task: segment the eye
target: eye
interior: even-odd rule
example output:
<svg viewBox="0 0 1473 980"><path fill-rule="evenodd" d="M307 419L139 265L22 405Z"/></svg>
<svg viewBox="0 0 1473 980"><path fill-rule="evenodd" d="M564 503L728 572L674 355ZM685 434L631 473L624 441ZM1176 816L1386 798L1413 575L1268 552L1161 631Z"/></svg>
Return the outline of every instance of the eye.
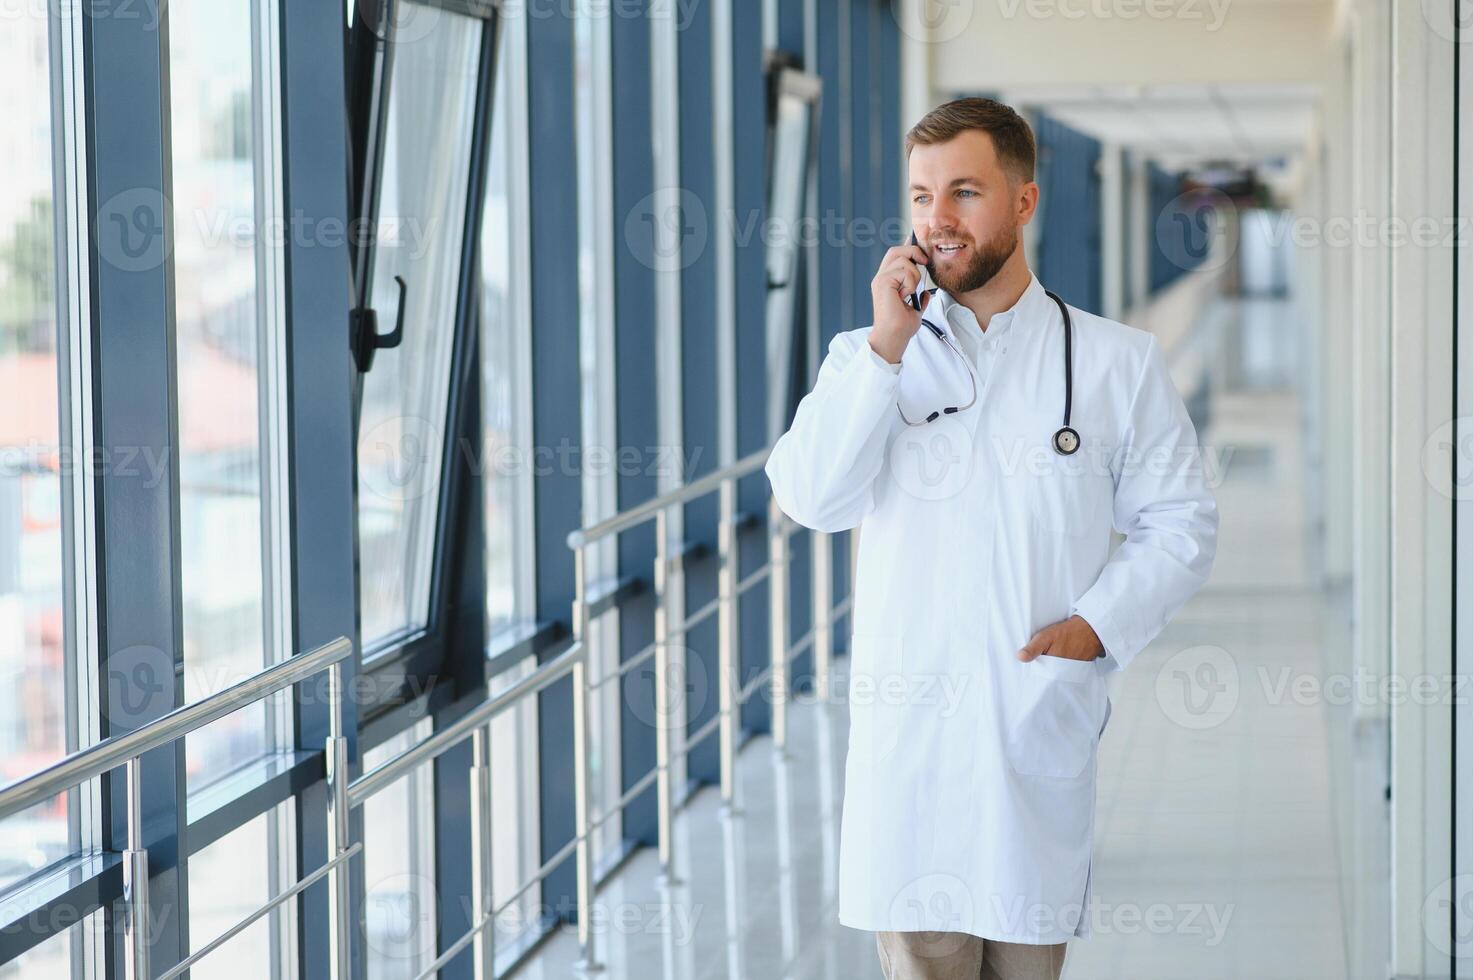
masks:
<svg viewBox="0 0 1473 980"><path fill-rule="evenodd" d="M958 191L958 196L963 197L972 197L976 196L976 192L972 190L963 189Z"/></svg>
<svg viewBox="0 0 1473 980"><path fill-rule="evenodd" d="M913 199L913 203L918 204L924 204L928 199L928 195L916 195Z"/></svg>

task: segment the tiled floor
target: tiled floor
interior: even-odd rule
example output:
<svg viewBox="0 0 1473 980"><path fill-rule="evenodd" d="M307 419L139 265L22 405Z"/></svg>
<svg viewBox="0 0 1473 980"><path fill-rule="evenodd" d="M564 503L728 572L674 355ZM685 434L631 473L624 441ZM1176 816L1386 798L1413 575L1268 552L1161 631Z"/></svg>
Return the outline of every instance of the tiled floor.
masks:
<svg viewBox="0 0 1473 980"><path fill-rule="evenodd" d="M1101 750L1093 940L1071 944L1066 980L1341 978L1377 975L1349 958L1375 963L1380 953L1375 908L1348 910L1340 853L1376 854L1384 827L1374 804L1377 760L1374 737L1354 739L1334 708L1295 693L1295 679L1323 677L1327 645L1344 642L1344 605L1314 590L1307 576L1298 398L1283 386L1285 351L1265 354L1287 322L1281 300L1228 303L1205 316L1203 342L1217 349L1211 420L1203 436L1226 463L1217 489L1223 524L1214 579L1112 687L1115 710ZM776 760L766 739L756 741L740 755L742 813L726 818L714 789L699 793L678 818L680 886L662 892L655 853L640 851L599 897L610 925L601 931L605 977L683 980L815 978L834 980L880 976L873 936L836 924L837 844L846 726L842 709L808 706L794 709L789 758ZM549 941L519 975L533 980L574 976L576 938L566 930ZM1351 873L1368 882L1382 881L1374 857ZM1364 836L1368 846L1346 847L1345 834ZM1359 812L1335 814L1334 798ZM1346 921L1361 924L1348 946ZM1244 454L1235 468L1227 447Z"/></svg>

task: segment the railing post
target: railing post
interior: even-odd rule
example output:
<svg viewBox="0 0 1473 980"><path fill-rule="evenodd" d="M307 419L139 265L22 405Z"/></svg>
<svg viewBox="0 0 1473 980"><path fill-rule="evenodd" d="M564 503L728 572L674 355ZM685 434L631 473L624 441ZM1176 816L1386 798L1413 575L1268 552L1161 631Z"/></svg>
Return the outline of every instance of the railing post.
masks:
<svg viewBox="0 0 1473 980"><path fill-rule="evenodd" d="M148 854L142 840L142 816L141 757L134 756L126 762L127 848L124 855L123 870L123 898L125 913L125 975L128 980L152 980L148 942L149 923L148 886Z"/></svg>
<svg viewBox="0 0 1473 980"><path fill-rule="evenodd" d="M815 694L820 704L828 704L833 648L832 628L833 618L833 588L832 539L828 533L814 531L811 536L812 567L813 571L814 669Z"/></svg>
<svg viewBox="0 0 1473 980"><path fill-rule="evenodd" d="M655 516L656 553L653 579L656 599L654 627L655 659L655 713L657 760L657 797L658 849L664 884L671 885L678 883L674 865L673 845L674 793L674 755L672 751L672 740L674 725L671 692L669 632L669 571L668 510L660 509Z"/></svg>
<svg viewBox="0 0 1473 980"><path fill-rule="evenodd" d="M582 653L572 668L575 807L575 864L578 938L581 954L579 969L586 975L600 970L591 918L594 893L592 846L589 708L589 665L593 657L588 631L587 578L587 556L585 547L579 546L574 553L575 593L572 610L574 642L582 647Z"/></svg>
<svg viewBox="0 0 1473 980"><path fill-rule="evenodd" d="M473 756L470 772L471 838L472 860L472 925L480 930L474 942L474 975L477 980L495 980L495 936L493 878L493 847L491 797L491 727L490 723L474 731L472 745Z"/></svg>
<svg viewBox="0 0 1473 980"><path fill-rule="evenodd" d="M721 482L719 491L718 568L718 659L720 774L722 804L730 809L736 806L734 776L737 712L735 701L735 661L738 632L736 592L738 577L736 539L736 480L728 478Z"/></svg>
<svg viewBox="0 0 1473 980"><path fill-rule="evenodd" d="M327 807L327 852L329 860L339 857L349 847L349 796L348 742L343 727L344 691L343 664L339 661L329 666L328 677L329 736L326 740L325 757L328 794ZM330 970L333 980L351 980L350 862L344 861L335 866L329 874L329 940Z"/></svg>
<svg viewBox="0 0 1473 980"><path fill-rule="evenodd" d="M769 523L769 589L770 593L771 719L774 749L780 752L785 750L787 742L787 708L790 661L788 655L791 631L789 621L790 591L788 585L788 539L785 516L773 496L768 499Z"/></svg>

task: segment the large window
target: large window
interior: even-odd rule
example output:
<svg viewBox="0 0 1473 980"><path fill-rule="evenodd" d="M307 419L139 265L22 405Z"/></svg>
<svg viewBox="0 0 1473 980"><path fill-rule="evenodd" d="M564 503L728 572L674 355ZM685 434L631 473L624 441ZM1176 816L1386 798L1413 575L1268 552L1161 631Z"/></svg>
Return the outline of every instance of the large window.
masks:
<svg viewBox="0 0 1473 980"><path fill-rule="evenodd" d="M525 140L512 141L508 135L525 133L525 51L520 23L505 24L499 43L487 186L480 245L481 271L482 408L484 427L484 495L486 532L487 628L491 636L533 619L535 545L532 534L533 486L531 371L531 290L516 290L513 284L528 282L526 247L527 220Z"/></svg>
<svg viewBox="0 0 1473 980"><path fill-rule="evenodd" d="M169 7L170 126L172 139L175 311L177 344L180 540L185 702L192 702L254 674L280 655L276 624L285 618L269 586L282 564L274 559L273 535L284 531L271 454L277 441L275 341L280 329L274 262L280 247L269 239L275 216L271 70L260 20L261 5L250 0L175 0ZM188 737L187 768L191 787L212 780L273 746L273 702L257 702Z"/></svg>
<svg viewBox="0 0 1473 980"><path fill-rule="evenodd" d="M614 303L614 220L612 173L606 162L613 154L612 25L607 17L581 17L575 27L577 177L579 206L578 259L580 293L579 364L581 438L585 447L597 447L610 459L617 458ZM589 702L593 812L610 816L595 830L595 860L603 864L618 860L623 848L623 816L615 806L623 791L620 748L624 688L618 672L620 661L620 613L616 607L589 623L587 639L593 655L588 669L596 688ZM587 525L618 512L618 467L588 465L581 471L582 522ZM590 582L612 581L618 574L618 536L610 536L590 546L586 554Z"/></svg>
<svg viewBox="0 0 1473 980"><path fill-rule="evenodd" d="M416 976L436 958L436 916L434 863L433 766L420 766L367 801L363 806L365 899L363 924L369 980L407 980ZM428 717L364 754L364 770L369 771L406 751L433 732Z"/></svg>
<svg viewBox="0 0 1473 980"><path fill-rule="evenodd" d="M530 216L526 193L526 92L525 23L518 19L505 22L499 35L487 183L480 242L481 332L487 630L493 651L509 647L528 634L535 620L535 544L532 519L533 505L530 291L513 289L513 284L527 281L526 245ZM537 698L529 698L498 716L492 724L493 892L495 905L507 902L539 866ZM525 942L536 938L541 887L535 884L495 920L498 960L507 964ZM532 672L537 658L528 657L493 678L489 692L495 696Z"/></svg>
<svg viewBox="0 0 1473 980"><path fill-rule="evenodd" d="M81 704L88 666L66 597L78 544L68 541L68 490L79 461L66 434L67 414L62 411L63 375L72 367L60 353L67 291L58 258L58 217L65 214L66 201L58 196L52 162L60 134L53 118L50 40L45 10L22 6L8 12L0 36L0 63L6 95L6 150L0 154L0 784L28 776L78 747L82 725L67 721ZM69 792L0 823L0 888L29 876L81 846L76 794Z"/></svg>
<svg viewBox="0 0 1473 980"><path fill-rule="evenodd" d="M400 298L396 275L406 283L403 345L379 353L364 381L358 442L360 582L364 648L422 629L428 622L431 574L445 444L447 397L461 267L482 21L436 8L405 4L399 23L413 25L394 46L388 86L389 103L380 159L376 231L369 274L370 304L390 326Z"/></svg>
<svg viewBox="0 0 1473 980"><path fill-rule="evenodd" d="M190 898L189 927L192 949L201 950L282 892L284 879L279 872L288 859L275 844L272 822L284 822L289 805L260 815L189 857ZM295 947L291 944L293 904L287 901L204 956L192 974L217 980L260 980L293 975L289 967Z"/></svg>

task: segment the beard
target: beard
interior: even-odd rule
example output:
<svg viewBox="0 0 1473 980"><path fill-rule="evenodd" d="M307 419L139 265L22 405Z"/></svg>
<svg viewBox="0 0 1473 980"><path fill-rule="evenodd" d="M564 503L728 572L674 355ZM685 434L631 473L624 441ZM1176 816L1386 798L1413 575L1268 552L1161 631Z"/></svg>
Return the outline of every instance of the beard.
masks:
<svg viewBox="0 0 1473 980"><path fill-rule="evenodd" d="M932 264L931 276L936 285L952 296L969 292L983 287L995 277L1016 249L1018 241L1017 228L1009 226L988 242L975 245L971 248L971 260L961 269L937 268L935 262L936 251L931 250Z"/></svg>

